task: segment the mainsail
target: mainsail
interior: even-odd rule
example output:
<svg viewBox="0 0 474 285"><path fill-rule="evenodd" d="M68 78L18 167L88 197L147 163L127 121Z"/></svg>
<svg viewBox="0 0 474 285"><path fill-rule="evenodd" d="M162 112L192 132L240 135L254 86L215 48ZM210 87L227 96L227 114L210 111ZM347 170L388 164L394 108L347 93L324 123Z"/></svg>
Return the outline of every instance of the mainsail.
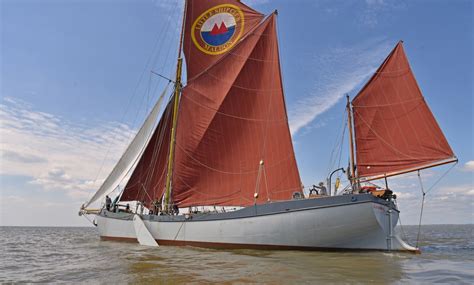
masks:
<svg viewBox="0 0 474 285"><path fill-rule="evenodd" d="M385 177L451 162L457 161L447 141L425 101L410 67L401 42L399 42L368 82L353 100L352 105L356 146L357 174L358 178L370 178Z"/></svg>
<svg viewBox="0 0 474 285"><path fill-rule="evenodd" d="M198 1L188 0L187 4L183 51L186 58L188 84L183 90L180 97L172 177L172 201L180 207L203 205L242 206L271 201L291 199L293 192L301 192L301 183L293 150L285 106L280 68L276 28L276 12L264 20L262 15L238 1ZM172 109L170 104L165 113L166 123L160 123L144 154L126 187L121 200L138 200L147 203L162 196L164 192L170 137Z"/></svg>
<svg viewBox="0 0 474 285"><path fill-rule="evenodd" d="M282 87L276 29L276 15L272 14L247 33L234 47L222 54L216 62L188 81L188 85L184 88L180 106L177 132L175 166L173 177L173 201L181 206L200 205L249 205L274 200L285 200L291 198L292 193L301 191L301 183L297 167L289 130ZM210 55L205 52L198 54L189 53L185 52L188 69L192 71L201 68L201 62ZM190 16L201 14L197 11L198 2L202 11L209 1L189 1L195 5L187 8L196 11L187 18L190 23L200 20ZM240 22L255 22L255 12L250 13L249 21L246 11ZM189 36L193 31L186 30L185 46L193 45ZM258 191L258 199L254 200L254 195Z"/></svg>
<svg viewBox="0 0 474 285"><path fill-rule="evenodd" d="M149 140L159 114L159 113L163 98L166 93L168 88L166 87L140 129L112 171L95 194L93 196L84 206L85 207L96 201L106 194L114 190L127 175L142 153Z"/></svg>

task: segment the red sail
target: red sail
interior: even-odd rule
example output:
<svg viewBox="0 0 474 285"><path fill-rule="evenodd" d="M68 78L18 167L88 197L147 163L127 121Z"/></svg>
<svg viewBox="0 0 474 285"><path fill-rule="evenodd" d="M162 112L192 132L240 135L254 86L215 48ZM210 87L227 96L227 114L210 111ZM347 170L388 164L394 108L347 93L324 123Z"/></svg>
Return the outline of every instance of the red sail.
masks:
<svg viewBox="0 0 474 285"><path fill-rule="evenodd" d="M175 165L173 176L173 200L181 207L196 205L253 205L254 195L258 187L258 203L270 201L290 199L294 192L301 192L301 184L289 131L282 87L276 30L276 16L273 14L251 31L231 51L220 56L220 60L198 76L189 81L183 92L180 103L176 142Z"/></svg>
<svg viewBox="0 0 474 285"><path fill-rule="evenodd" d="M183 51L186 57L187 75L188 80L202 72L222 58L223 55L231 49L251 30L263 19L263 15L237 0L187 0L186 19Z"/></svg>
<svg viewBox="0 0 474 285"><path fill-rule="evenodd" d="M401 41L393 50L366 85L352 101L356 147L357 173L359 177L367 177L392 175L424 168L448 160L455 160L453 152L425 101L410 67Z"/></svg>
<svg viewBox="0 0 474 285"><path fill-rule="evenodd" d="M170 133L172 122L171 114L172 115L173 99L168 104L145 150L131 176L126 186L120 199L122 201L141 201L148 205L152 200L157 199L163 195L165 187L170 138Z"/></svg>

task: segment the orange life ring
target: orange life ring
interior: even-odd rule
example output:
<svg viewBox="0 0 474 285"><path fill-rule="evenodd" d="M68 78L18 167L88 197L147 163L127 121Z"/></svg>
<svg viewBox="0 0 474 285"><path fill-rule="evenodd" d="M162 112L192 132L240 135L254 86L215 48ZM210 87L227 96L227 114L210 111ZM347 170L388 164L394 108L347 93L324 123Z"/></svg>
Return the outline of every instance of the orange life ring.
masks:
<svg viewBox="0 0 474 285"><path fill-rule="evenodd" d="M376 191L376 187L374 186L364 186L360 188L362 189L360 190L363 190L364 192L364 190L368 193L375 191Z"/></svg>

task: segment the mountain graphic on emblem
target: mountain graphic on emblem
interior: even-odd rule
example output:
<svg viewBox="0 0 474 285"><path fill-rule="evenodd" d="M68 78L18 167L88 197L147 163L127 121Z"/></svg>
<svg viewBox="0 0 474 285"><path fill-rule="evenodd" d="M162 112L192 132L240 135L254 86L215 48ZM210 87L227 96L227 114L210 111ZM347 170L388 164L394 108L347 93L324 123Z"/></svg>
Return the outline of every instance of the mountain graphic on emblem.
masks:
<svg viewBox="0 0 474 285"><path fill-rule="evenodd" d="M221 22L220 28L219 26L218 28L217 23L214 24L213 29L212 29L210 34L212 35L216 35L223 34L228 32L228 30L224 22Z"/></svg>

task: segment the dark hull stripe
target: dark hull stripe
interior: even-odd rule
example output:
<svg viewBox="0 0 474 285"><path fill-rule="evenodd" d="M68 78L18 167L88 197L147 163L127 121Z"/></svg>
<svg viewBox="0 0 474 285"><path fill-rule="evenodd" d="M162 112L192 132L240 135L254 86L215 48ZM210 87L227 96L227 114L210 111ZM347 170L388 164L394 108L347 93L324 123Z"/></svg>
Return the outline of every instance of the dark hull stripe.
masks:
<svg viewBox="0 0 474 285"><path fill-rule="evenodd" d="M293 250L316 251L365 251L369 250L378 251L387 251L380 249L354 249L338 248L316 247L294 246L271 245L257 244L242 244L228 243L206 242L191 241L173 240L156 240L159 245L170 246L189 246L205 248L222 249L248 249L271 250ZM136 238L115 237L107 236L101 236L100 239L106 241L118 241L123 242L138 243ZM398 250L401 251L412 251L406 250Z"/></svg>

